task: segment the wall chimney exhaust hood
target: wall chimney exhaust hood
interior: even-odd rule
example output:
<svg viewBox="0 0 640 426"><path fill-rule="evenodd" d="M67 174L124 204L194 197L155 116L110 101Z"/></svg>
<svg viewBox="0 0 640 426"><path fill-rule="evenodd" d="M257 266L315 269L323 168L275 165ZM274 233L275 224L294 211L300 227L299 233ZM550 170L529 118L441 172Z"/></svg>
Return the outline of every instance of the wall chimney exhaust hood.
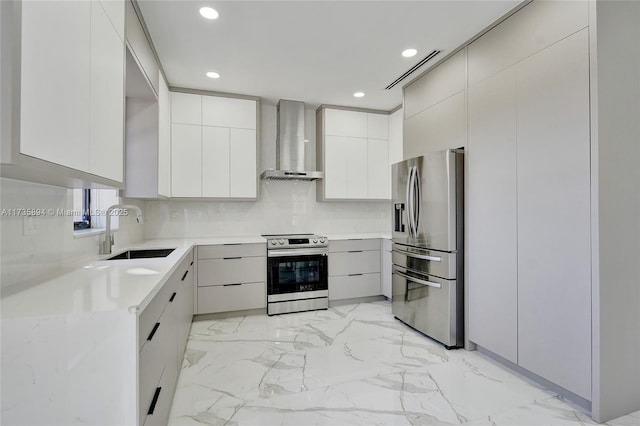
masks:
<svg viewBox="0 0 640 426"><path fill-rule="evenodd" d="M303 102L286 100L279 100L277 107L277 129L276 152L276 169L270 169L263 171L260 177L263 180L304 180L311 181L323 178L324 173L319 171L309 171L305 170L305 114Z"/></svg>

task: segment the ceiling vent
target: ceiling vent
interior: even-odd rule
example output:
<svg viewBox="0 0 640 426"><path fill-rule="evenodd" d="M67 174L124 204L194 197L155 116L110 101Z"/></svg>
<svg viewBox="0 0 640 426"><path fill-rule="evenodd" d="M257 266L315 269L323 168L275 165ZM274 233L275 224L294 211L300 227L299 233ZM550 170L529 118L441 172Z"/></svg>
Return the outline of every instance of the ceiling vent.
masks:
<svg viewBox="0 0 640 426"><path fill-rule="evenodd" d="M386 87L387 90L391 89L398 84L404 80L417 70L436 56L442 52L441 50L434 50L398 78Z"/></svg>

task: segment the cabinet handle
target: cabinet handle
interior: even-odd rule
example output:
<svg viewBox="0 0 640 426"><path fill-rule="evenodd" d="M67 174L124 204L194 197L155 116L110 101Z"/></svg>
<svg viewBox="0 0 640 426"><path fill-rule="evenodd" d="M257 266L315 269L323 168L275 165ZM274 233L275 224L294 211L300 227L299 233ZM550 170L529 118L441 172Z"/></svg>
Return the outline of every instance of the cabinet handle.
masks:
<svg viewBox="0 0 640 426"><path fill-rule="evenodd" d="M361 276L364 274L360 273L356 273L352 274L348 274L348 276Z"/></svg>
<svg viewBox="0 0 640 426"><path fill-rule="evenodd" d="M242 257L224 257L223 260L231 260L242 259Z"/></svg>
<svg viewBox="0 0 640 426"><path fill-rule="evenodd" d="M151 341L158 329L160 325L159 321L158 323L155 324L152 330L147 339L147 341Z"/></svg>
<svg viewBox="0 0 640 426"><path fill-rule="evenodd" d="M188 270L186 271L185 272L183 276L182 275L181 281L184 281L187 276L189 272L189 270Z"/></svg>
<svg viewBox="0 0 640 426"><path fill-rule="evenodd" d="M361 253L364 251L362 250L355 250L351 251L348 251L348 253Z"/></svg>
<svg viewBox="0 0 640 426"><path fill-rule="evenodd" d="M190 266L193 266L194 262L192 260L190 263Z"/></svg>
<svg viewBox="0 0 640 426"><path fill-rule="evenodd" d="M177 294L178 293L174 292L171 297L169 301L169 302L173 302L173 301L175 298Z"/></svg>
<svg viewBox="0 0 640 426"><path fill-rule="evenodd" d="M225 284L222 286L239 286L243 284L241 283L235 283L231 284Z"/></svg>
<svg viewBox="0 0 640 426"><path fill-rule="evenodd" d="M147 415L153 415L157 403L162 389L162 387L157 387L154 394L151 404L148 411Z"/></svg>
<svg viewBox="0 0 640 426"><path fill-rule="evenodd" d="M225 243L222 245L229 246L233 246L242 245L242 243Z"/></svg>

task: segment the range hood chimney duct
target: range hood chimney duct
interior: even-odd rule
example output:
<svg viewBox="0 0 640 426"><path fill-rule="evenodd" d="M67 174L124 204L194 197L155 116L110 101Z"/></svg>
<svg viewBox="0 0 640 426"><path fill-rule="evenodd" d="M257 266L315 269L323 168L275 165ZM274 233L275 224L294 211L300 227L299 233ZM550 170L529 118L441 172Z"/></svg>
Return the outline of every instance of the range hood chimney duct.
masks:
<svg viewBox="0 0 640 426"><path fill-rule="evenodd" d="M305 170L305 148L307 140L305 138L305 111L303 102L286 100L279 100L277 107L277 129L276 152L276 169L265 170L261 175L261 179L266 180L315 180L324 177L322 172Z"/></svg>

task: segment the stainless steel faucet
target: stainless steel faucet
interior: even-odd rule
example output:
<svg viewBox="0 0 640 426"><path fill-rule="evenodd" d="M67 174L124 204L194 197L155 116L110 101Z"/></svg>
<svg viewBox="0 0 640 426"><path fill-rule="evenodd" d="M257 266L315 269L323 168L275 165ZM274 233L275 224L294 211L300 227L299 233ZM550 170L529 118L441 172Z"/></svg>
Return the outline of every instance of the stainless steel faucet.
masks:
<svg viewBox="0 0 640 426"><path fill-rule="evenodd" d="M100 250L100 254L110 254L112 251L112 247L114 243L113 235L111 235L111 217L113 210L117 209L121 209L125 210L132 209L136 211L136 218L138 223L143 223L143 219L142 210L138 206L132 205L117 204L109 207L106 211L106 228L105 237L101 244Z"/></svg>

